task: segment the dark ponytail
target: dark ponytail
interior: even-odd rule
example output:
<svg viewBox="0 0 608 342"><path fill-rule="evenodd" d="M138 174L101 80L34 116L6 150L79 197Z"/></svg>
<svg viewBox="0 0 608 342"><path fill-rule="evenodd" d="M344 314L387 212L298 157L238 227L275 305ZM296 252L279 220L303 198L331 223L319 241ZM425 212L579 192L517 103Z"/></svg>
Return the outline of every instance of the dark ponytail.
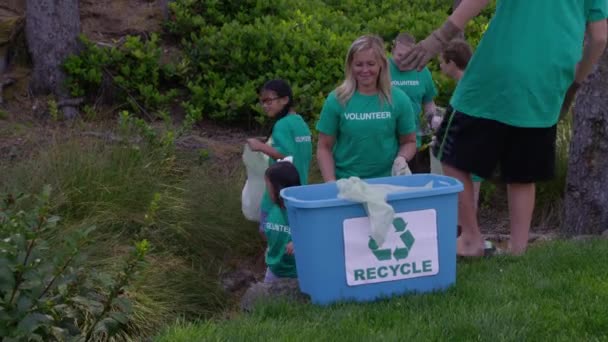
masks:
<svg viewBox="0 0 608 342"><path fill-rule="evenodd" d="M260 90L260 93L264 91L271 91L275 93L280 98L284 97L288 97L288 101L282 109L276 116L271 127L270 131L267 136L267 140L271 137L274 126L279 120L285 117L293 106L293 96L292 89L286 81L280 79L277 79L266 82Z"/></svg>

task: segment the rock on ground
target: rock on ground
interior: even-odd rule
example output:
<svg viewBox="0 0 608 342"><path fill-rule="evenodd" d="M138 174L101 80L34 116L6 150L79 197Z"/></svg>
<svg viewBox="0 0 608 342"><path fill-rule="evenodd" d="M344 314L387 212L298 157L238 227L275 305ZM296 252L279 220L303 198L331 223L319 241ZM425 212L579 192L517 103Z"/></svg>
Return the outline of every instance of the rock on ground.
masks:
<svg viewBox="0 0 608 342"><path fill-rule="evenodd" d="M249 270L245 270L241 269L224 275L222 278L222 285L225 291L230 292L235 292L239 291L248 287L255 282L255 274Z"/></svg>
<svg viewBox="0 0 608 342"><path fill-rule="evenodd" d="M281 298L300 302L304 302L308 300L308 296L302 293L299 288L298 279L287 278L285 279L280 279L271 283L267 283L259 282L252 285L245 293L241 300L241 309L250 313L259 300L265 300Z"/></svg>

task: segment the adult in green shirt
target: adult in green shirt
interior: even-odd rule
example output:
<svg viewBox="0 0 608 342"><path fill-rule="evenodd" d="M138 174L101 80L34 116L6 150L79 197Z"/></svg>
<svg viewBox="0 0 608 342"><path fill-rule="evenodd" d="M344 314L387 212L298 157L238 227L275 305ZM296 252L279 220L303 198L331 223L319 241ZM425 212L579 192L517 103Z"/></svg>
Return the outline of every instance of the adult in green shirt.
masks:
<svg viewBox="0 0 608 342"><path fill-rule="evenodd" d="M507 185L511 225L510 253L518 255L526 251L535 198L535 182L551 179L554 175L556 127L561 112L567 112L577 90L605 49L608 33L608 0L537 0L531 1L499 0L492 20L451 99L452 113L442 124L437 135L439 143L434 152L442 162L445 173L460 180L465 185L459 203L459 220L462 225L462 233L457 244L458 255L475 256L483 254L483 241L473 207L473 194L470 174L474 173L486 179L498 165ZM487 6L489 0L463 0L444 25L416 46L400 63L407 67L420 69L432 58L442 51L448 42L463 30L467 22ZM583 49L585 30L589 34L587 43Z"/></svg>
<svg viewBox="0 0 608 342"><path fill-rule="evenodd" d="M342 84L328 95L322 109L321 115L316 127L319 132L317 151L318 162L323 178L327 182L354 176L364 179L406 174L410 173L408 163L416 153L415 116L410 99L399 89L391 86L388 64L382 39L376 36L366 35L354 40L347 54L345 70L345 79Z"/></svg>
<svg viewBox="0 0 608 342"><path fill-rule="evenodd" d="M434 84L430 70L426 66L420 71L413 69L401 69L395 60L399 60L411 50L415 46L416 42L415 38L410 34L406 32L402 32L395 38L389 61L389 65L392 85L397 87L406 93L411 100L415 115L417 132L417 149L420 149L422 142L422 137L429 131L422 127L421 128L420 119L422 113L425 117L434 115L436 111L434 99L437 95L437 90ZM426 153L417 153L414 158L410 166L413 173L430 173L430 156Z"/></svg>
<svg viewBox="0 0 608 342"><path fill-rule="evenodd" d="M271 145L254 138L248 139L247 142L252 151L259 151L269 156L269 166L273 164L278 160L290 156L299 174L302 184L307 184L312 154L312 136L309 127L302 117L293 110L293 96L291 88L284 80L277 79L266 82L260 92L260 101L266 114L275 121L271 131ZM265 219L272 205L268 191L264 191L261 204L261 217L259 229L263 233Z"/></svg>

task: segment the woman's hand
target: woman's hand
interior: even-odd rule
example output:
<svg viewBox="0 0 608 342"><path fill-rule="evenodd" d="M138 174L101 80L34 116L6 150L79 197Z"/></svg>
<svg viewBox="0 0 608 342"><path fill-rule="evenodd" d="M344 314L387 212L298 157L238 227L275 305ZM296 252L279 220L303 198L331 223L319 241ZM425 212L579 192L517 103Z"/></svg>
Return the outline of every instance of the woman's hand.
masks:
<svg viewBox="0 0 608 342"><path fill-rule="evenodd" d="M411 175L412 173L406 160L405 157L398 155L400 156L397 156L393 163L391 174L391 176Z"/></svg>
<svg viewBox="0 0 608 342"><path fill-rule="evenodd" d="M263 151L265 146L267 145L258 139L254 138L249 138L251 139L247 139L247 144L248 144L250 149L255 152Z"/></svg>

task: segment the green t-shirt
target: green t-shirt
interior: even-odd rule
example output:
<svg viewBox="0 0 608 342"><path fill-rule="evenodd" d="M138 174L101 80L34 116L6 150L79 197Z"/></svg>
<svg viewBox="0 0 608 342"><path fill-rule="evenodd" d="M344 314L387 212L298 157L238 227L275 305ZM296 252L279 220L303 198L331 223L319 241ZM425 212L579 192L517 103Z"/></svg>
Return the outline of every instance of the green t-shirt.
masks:
<svg viewBox="0 0 608 342"><path fill-rule="evenodd" d="M339 179L354 176L362 178L373 178L390 176L392 164L398 152L400 135L406 135L415 132L415 116L410 99L407 95L396 87L392 87L392 103L382 102L379 95L363 95L356 91L350 100L343 105L339 101L334 90L329 94L323 106L319 121L316 126L317 131L336 138L333 150L336 176Z"/></svg>
<svg viewBox="0 0 608 342"><path fill-rule="evenodd" d="M416 126L419 134L417 134L417 147L421 147L420 116L422 109L422 105L431 102L437 95L437 90L434 84L431 73L428 68L425 67L422 71L418 72L417 70L401 71L395 63L392 57L389 60L389 66L392 85L397 87L406 93L412 101L412 106L415 114Z"/></svg>
<svg viewBox="0 0 608 342"><path fill-rule="evenodd" d="M286 253L286 247L288 243L292 241L291 236L290 228L288 223L286 211L277 205L273 205L269 211L267 219L264 225L264 229L268 244L265 261L268 266L274 275L285 278L296 278L297 276L295 257Z"/></svg>
<svg viewBox="0 0 608 342"><path fill-rule="evenodd" d="M272 146L280 153L284 155L293 157L293 163L297 170L300 177L300 180L303 185L308 183L309 170L312 157L312 136L309 127L301 116L297 114L289 114L275 123L272 134ZM261 210L267 212L272 205L272 202L266 190L261 201ZM273 165L276 161L269 157L269 165Z"/></svg>
<svg viewBox="0 0 608 342"><path fill-rule="evenodd" d="M576 65L582 57L583 41L587 22L602 20L608 16L608 0L510 0L497 2L496 11L466 70L453 95L451 105L457 110L473 116L490 119L518 127L550 127L557 123L565 94L574 79Z"/></svg>

